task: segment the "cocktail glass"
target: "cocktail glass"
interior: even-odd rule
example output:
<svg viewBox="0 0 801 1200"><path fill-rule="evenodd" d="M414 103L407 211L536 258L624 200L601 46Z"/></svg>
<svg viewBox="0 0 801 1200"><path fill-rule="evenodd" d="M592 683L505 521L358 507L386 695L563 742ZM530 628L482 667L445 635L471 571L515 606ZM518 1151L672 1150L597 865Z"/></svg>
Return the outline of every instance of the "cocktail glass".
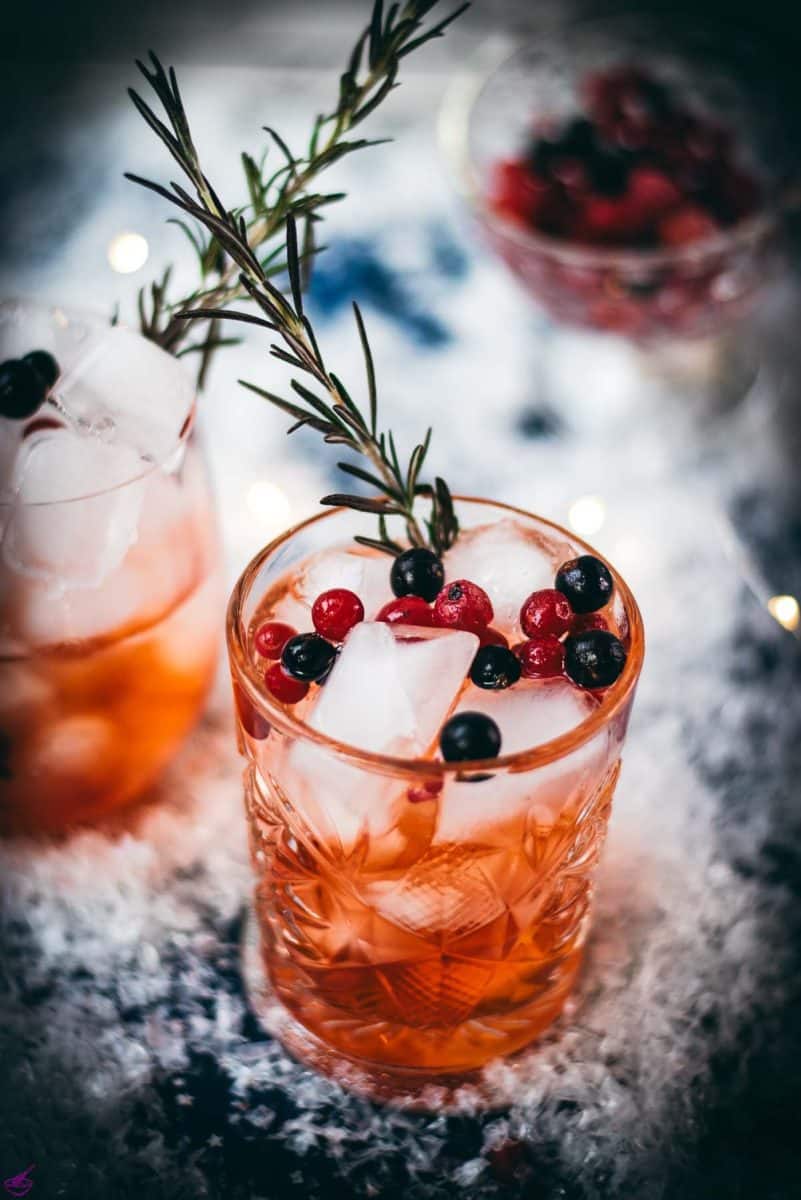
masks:
<svg viewBox="0 0 801 1200"><path fill-rule="evenodd" d="M627 662L617 682L599 697L564 682L545 681L488 693L459 678L456 695L444 697L444 707L494 713L504 738L499 759L457 764L440 761L431 725L421 731L426 753L403 756L404 737L392 738L393 711L399 732L410 704L421 710L433 700L442 672L434 668L417 696L399 696L388 686L378 705L390 753L368 752L327 736L309 723L309 707L287 708L271 697L263 683L265 664L253 650L253 630L270 617L310 630L309 605L320 588L341 584L361 593L367 621L390 596L388 558L348 542L354 532L366 532L363 516L337 509L295 527L265 548L242 574L230 601L227 630L241 753L246 757L245 799L255 880L255 915L259 937L248 944L246 972L258 1007L295 1055L329 1073L357 1068L356 1084L377 1095L411 1094L431 1080L455 1079L529 1043L559 1016L578 970L588 930L595 867L604 839L629 714L645 648L635 599L619 576L606 619L627 648ZM465 550L484 563L491 553L496 626L515 639L515 611L529 591L545 585L561 562L590 549L566 531L528 513L484 500L460 499L457 508L464 532L444 564L467 577ZM356 681L384 668L369 657ZM435 631L407 628L400 637L437 637ZM522 700L534 708L508 709Z"/></svg>
<svg viewBox="0 0 801 1200"><path fill-rule="evenodd" d="M0 305L0 358L6 360L39 348L53 353L61 370L53 397L26 421L1 420L0 569L0 833L37 835L104 818L143 793L161 771L199 715L213 679L218 652L222 598L215 514L203 457L193 430L195 403L191 379L174 359L133 333L83 315L27 304Z"/></svg>

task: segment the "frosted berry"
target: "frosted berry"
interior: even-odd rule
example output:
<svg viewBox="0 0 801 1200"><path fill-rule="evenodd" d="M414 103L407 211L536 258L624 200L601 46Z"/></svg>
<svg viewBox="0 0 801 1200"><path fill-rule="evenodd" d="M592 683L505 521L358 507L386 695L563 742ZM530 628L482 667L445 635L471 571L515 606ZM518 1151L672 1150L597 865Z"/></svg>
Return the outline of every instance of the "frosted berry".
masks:
<svg viewBox="0 0 801 1200"><path fill-rule="evenodd" d="M612 577L606 565L596 557L591 555L583 555L563 563L556 574L555 588L566 596L574 612L582 614L594 611L605 606L611 597L614 587Z"/></svg>
<svg viewBox="0 0 801 1200"><path fill-rule="evenodd" d="M25 419L37 411L46 398L47 386L45 382L32 365L22 360L11 359L0 364L0 416L15 420Z"/></svg>
<svg viewBox="0 0 801 1200"><path fill-rule="evenodd" d="M265 740L270 733L270 725L258 711L239 684L234 683L233 688L235 705L241 726L250 737L256 740Z"/></svg>
<svg viewBox="0 0 801 1200"><path fill-rule="evenodd" d="M48 352L44 350L34 350L23 356L22 361L32 366L43 381L47 389L52 388L59 376L59 367L54 357Z"/></svg>
<svg viewBox="0 0 801 1200"><path fill-rule="evenodd" d="M294 679L308 682L317 681L326 675L336 655L336 649L331 643L314 633L299 634L289 640L284 647L281 656L281 664L288 675Z"/></svg>
<svg viewBox="0 0 801 1200"><path fill-rule="evenodd" d="M265 684L269 692L277 699L283 703L291 705L296 704L305 697L308 692L309 684L286 673L281 663L275 662L266 670L264 678Z"/></svg>
<svg viewBox="0 0 801 1200"><path fill-rule="evenodd" d="M659 223L659 236L663 246L680 247L706 238L718 232L719 226L712 216L699 206L688 203L665 216Z"/></svg>
<svg viewBox="0 0 801 1200"><path fill-rule="evenodd" d="M605 688L614 683L621 673L626 661L626 651L617 637L608 631L592 630L585 633L569 636L565 643L565 671L569 678L581 687L591 689Z"/></svg>
<svg viewBox="0 0 801 1200"><path fill-rule="evenodd" d="M570 630L571 634L577 634L587 632L591 630L601 630L608 631L608 625L606 620L600 613L594 612L585 614L577 614L573 619Z"/></svg>
<svg viewBox="0 0 801 1200"><path fill-rule="evenodd" d="M285 622L271 621L263 624L257 629L253 639L254 648L259 655L268 659L278 659L286 643L297 634L297 630Z"/></svg>
<svg viewBox="0 0 801 1200"><path fill-rule="evenodd" d="M486 690L502 690L517 682L521 674L521 664L513 652L506 647L495 645L488 645L479 648L474 658L470 671L470 678L475 685Z"/></svg>
<svg viewBox="0 0 801 1200"><path fill-rule="evenodd" d="M407 596L393 600L384 605L377 615L376 620L391 624L405 624L426 627L433 627L435 623L433 610L422 598L415 596Z"/></svg>
<svg viewBox="0 0 801 1200"><path fill-rule="evenodd" d="M493 170L491 185L491 201L493 209L501 216L523 224L536 223L547 209L553 195L553 189L549 180L538 177L525 162L509 160L497 164Z"/></svg>
<svg viewBox="0 0 801 1200"><path fill-rule="evenodd" d="M443 727L440 736L440 746L443 757L447 762L455 762L497 757L501 747L501 735L498 725L486 714L475 712L461 712L450 718Z"/></svg>
<svg viewBox="0 0 801 1200"><path fill-rule="evenodd" d="M439 557L430 550L421 547L408 550L396 557L391 568L390 581L393 593L397 598L409 595L420 597L427 601L433 601L443 586L445 577L443 565Z"/></svg>
<svg viewBox="0 0 801 1200"><path fill-rule="evenodd" d="M365 618L364 607L358 596L352 591L342 588L334 588L319 595L312 606L312 620L315 630L324 637L335 642L342 642L350 630Z"/></svg>
<svg viewBox="0 0 801 1200"><path fill-rule="evenodd" d="M558 638L570 629L573 616L571 605L563 593L554 589L542 589L531 594L520 609L520 623L527 636L532 637L543 634L549 634Z"/></svg>
<svg viewBox="0 0 801 1200"><path fill-rule="evenodd" d="M486 646L500 646L508 648L508 641L504 634L492 627L488 627L479 632L479 643L481 647Z"/></svg>
<svg viewBox="0 0 801 1200"><path fill-rule="evenodd" d="M514 652L519 661L523 677L538 679L555 677L564 673L565 648L558 638L550 634L542 634L533 637L517 646Z"/></svg>
<svg viewBox="0 0 801 1200"><path fill-rule="evenodd" d="M464 630L478 634L491 623L494 615L492 604L486 592L477 585L467 580L457 580L445 586L438 595L434 605L435 621L438 626Z"/></svg>
<svg viewBox="0 0 801 1200"><path fill-rule="evenodd" d="M441 793L443 786L442 781L432 779L411 787L407 791L407 798L412 803L419 803L433 800Z"/></svg>

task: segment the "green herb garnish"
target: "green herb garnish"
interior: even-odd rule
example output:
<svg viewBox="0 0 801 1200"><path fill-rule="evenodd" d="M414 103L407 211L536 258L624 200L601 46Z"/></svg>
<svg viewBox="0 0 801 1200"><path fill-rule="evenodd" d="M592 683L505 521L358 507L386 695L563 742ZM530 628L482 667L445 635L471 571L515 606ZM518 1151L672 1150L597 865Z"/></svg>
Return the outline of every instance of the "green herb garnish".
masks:
<svg viewBox="0 0 801 1200"><path fill-rule="evenodd" d="M425 19L440 0L413 0L389 5L385 15L382 0L375 0L369 23L361 33L340 76L338 101L330 114L316 116L305 152L297 157L275 129L263 127L271 140L258 159L245 152L240 156L244 174L243 203L233 211L244 223L244 232L265 277L272 278L286 273L284 230L290 216L302 227L300 259L306 274L316 251L315 225L322 220L324 208L342 199L345 193L316 191L312 186L324 170L350 153L387 141L348 137L384 100L396 86L401 59L438 36L469 6L465 3L439 22L424 29ZM169 294L171 268L139 294L139 321L142 334L176 356L199 352L201 357L197 383L202 388L214 350L234 340L220 337L218 321L210 313L247 296L239 280L240 268L205 223L192 225L177 219L197 255L200 283L190 295L172 299ZM166 72L151 52L151 68L138 61L137 66L160 100L169 122L168 128L132 88L128 92L139 112L163 142L213 212L222 213L221 204L202 173L173 70ZM182 314L190 307L198 314L188 321Z"/></svg>
<svg viewBox="0 0 801 1200"><path fill-rule="evenodd" d="M379 430L376 374L362 315L354 302L354 312L364 357L369 410L364 414L338 376L326 366L311 324L303 309L304 278L314 251L313 227L327 198L303 193L304 183L295 188L293 179L308 180L308 164L328 155L322 166L366 143L342 142L342 133L372 111L394 85L399 59L441 32L467 5L427 31L420 33L421 20L438 0L423 0L391 5L384 20L381 0L375 0L371 22L358 41L340 85L340 104L334 115L316 120L309 160L295 160L286 148L279 216L269 236L274 239L280 227L286 233L265 259L262 240L253 239L253 224L241 209L227 209L202 169L173 69L166 72L154 55L152 72L140 66L163 106L169 128L137 94L131 94L140 113L166 145L190 182L194 196L177 182L169 188L131 174L126 176L168 200L199 226L198 246L206 246L210 262L212 246L223 281L219 287L193 295L171 315L170 322L189 329L197 320L209 321L218 345L217 322L227 319L259 325L278 336L269 352L315 382L317 391L295 377L291 381L292 401L244 381L239 382L294 418L289 433L307 425L321 434L326 442L344 446L368 459L370 471L344 461L337 464L345 473L377 489L378 496L335 494L322 498L323 505L339 505L378 515L378 537L357 537L360 543L396 556L405 548L389 536L387 517L401 517L411 546L429 546L439 555L454 543L459 528L449 487L439 476L432 484L419 481L431 439L430 428L402 468L393 434ZM240 312L221 307L238 295L252 298L260 312ZM282 268L288 275L290 296L285 296L271 279ZM419 497L430 501L429 514L421 526L414 508ZM366 80L359 82L361 60L366 51L368 66ZM174 351L181 340L177 332L163 345ZM298 236L298 220L304 224L302 243ZM321 134L331 121L334 127L324 139Z"/></svg>

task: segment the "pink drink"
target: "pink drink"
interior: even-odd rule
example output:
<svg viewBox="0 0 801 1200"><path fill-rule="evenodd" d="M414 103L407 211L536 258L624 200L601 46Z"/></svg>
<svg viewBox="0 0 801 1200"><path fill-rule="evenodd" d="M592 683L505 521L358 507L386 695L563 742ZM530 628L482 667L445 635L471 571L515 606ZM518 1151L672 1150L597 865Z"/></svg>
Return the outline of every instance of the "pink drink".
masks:
<svg viewBox="0 0 801 1200"><path fill-rule="evenodd" d="M217 653L220 592L215 517L202 455L190 432L195 405L190 381L172 358L132 334L46 310L7 305L0 313L4 358L39 345L52 350L62 371L63 412L48 402L29 421L3 421L2 540L0 547L0 832L13 833L61 830L77 822L102 818L140 794L155 778L198 717L213 677Z"/></svg>

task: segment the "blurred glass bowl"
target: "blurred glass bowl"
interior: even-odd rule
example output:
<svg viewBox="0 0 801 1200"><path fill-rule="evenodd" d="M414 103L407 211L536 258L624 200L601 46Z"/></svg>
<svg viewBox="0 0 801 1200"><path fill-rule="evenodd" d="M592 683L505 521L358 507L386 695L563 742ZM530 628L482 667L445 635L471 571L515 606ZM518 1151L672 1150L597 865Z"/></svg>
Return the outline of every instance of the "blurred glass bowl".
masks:
<svg viewBox="0 0 801 1200"><path fill-rule="evenodd" d="M760 53L752 38L655 19L612 17L575 23L522 44L499 38L484 46L474 66L451 87L441 113L440 134L462 191L491 244L531 295L554 320L568 325L616 333L638 342L707 337L725 329L751 309L757 296L782 263L782 210L795 175L795 159L774 59ZM738 157L757 178L762 192L756 212L726 228L680 247L634 248L569 241L526 227L494 212L489 201L492 173L499 161L522 154L536 121L560 122L581 114L579 88L589 74L634 64L668 85L688 109L723 126L734 135Z"/></svg>

